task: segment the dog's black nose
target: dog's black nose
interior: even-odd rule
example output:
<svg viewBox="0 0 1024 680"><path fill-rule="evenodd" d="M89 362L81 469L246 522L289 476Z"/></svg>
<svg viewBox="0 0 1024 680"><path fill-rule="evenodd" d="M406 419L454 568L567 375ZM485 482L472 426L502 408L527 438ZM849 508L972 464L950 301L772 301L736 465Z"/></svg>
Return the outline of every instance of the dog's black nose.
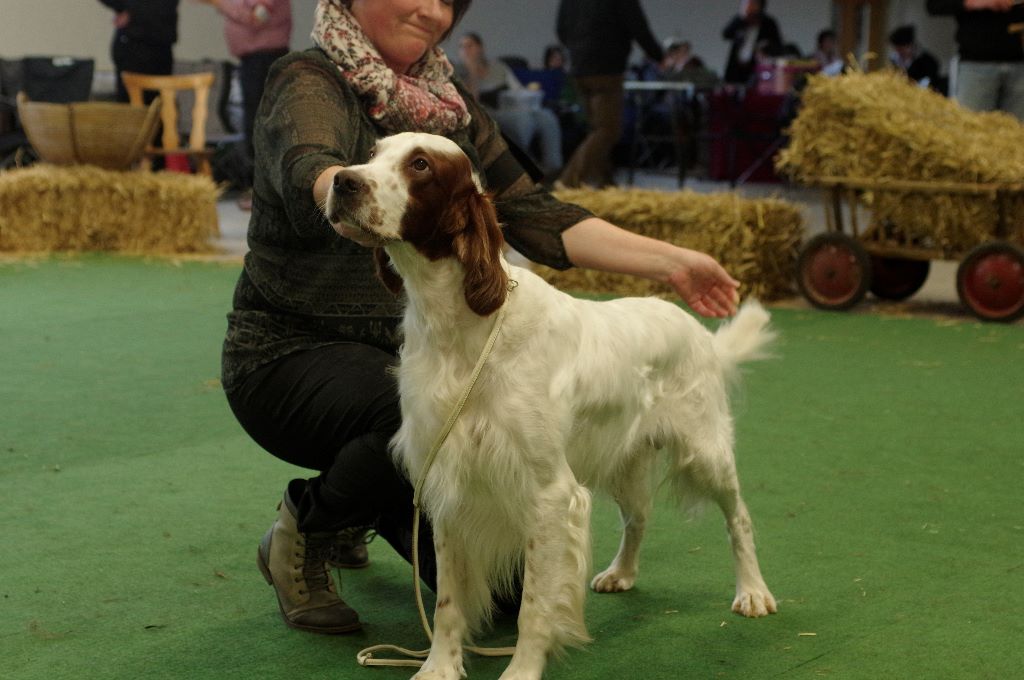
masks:
<svg viewBox="0 0 1024 680"><path fill-rule="evenodd" d="M340 170L335 175L333 179L333 184L336 191L348 193L356 193L363 189L366 185L358 176L346 170Z"/></svg>

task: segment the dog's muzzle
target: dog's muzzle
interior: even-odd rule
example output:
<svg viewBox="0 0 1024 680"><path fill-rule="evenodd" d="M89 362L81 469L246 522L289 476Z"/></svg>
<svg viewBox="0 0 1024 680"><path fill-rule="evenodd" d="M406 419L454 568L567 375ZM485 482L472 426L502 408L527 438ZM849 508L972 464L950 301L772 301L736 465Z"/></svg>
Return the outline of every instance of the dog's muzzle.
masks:
<svg viewBox="0 0 1024 680"><path fill-rule="evenodd" d="M356 173L347 168L343 168L334 175L333 182L334 191L341 196L353 196L365 193L369 191L369 186L365 180Z"/></svg>
<svg viewBox="0 0 1024 680"><path fill-rule="evenodd" d="M351 212L359 207L370 195L370 186L359 174L345 168L340 170L334 175L331 190L325 205L328 219L333 222L341 221L341 212Z"/></svg>

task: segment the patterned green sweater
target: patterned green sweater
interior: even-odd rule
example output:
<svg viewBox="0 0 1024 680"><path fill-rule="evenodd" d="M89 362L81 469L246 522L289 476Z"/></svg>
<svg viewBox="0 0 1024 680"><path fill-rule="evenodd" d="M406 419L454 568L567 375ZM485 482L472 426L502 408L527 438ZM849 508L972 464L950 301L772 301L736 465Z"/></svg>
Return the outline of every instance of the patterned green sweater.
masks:
<svg viewBox="0 0 1024 680"><path fill-rule="evenodd" d="M376 279L372 251L336 234L313 199L314 180L329 166L364 163L374 142L384 134L368 117L360 100L332 62L317 48L278 59L269 75L255 126L256 167L253 191L253 206L248 232L249 249L235 292L222 357L222 380L225 391L233 390L253 370L287 354L339 342L359 342L396 352L400 342L397 331L403 305ZM508 243L530 259L562 270L570 266L562 243L561 232L592 214L576 205L562 203L533 183L503 142L496 124L459 85L473 118L470 126L450 135L469 155L494 200Z"/></svg>

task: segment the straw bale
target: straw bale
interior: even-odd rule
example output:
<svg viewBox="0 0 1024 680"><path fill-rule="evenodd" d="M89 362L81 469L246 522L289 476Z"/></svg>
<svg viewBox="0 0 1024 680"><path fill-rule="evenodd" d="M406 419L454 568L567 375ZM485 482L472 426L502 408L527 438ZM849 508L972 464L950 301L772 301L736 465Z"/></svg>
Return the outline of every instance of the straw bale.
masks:
<svg viewBox="0 0 1024 680"><path fill-rule="evenodd" d="M742 293L766 300L777 299L791 294L792 270L804 226L801 212L796 206L780 199L745 199L733 193L699 194L691 191L667 192L648 190L605 189L600 191L570 190L555 192L559 199L582 206L624 229L708 253L720 261L742 285ZM628 276L575 268L562 272L537 265L534 269L550 283L565 290L622 295L655 295L673 299L674 293L664 284Z"/></svg>
<svg viewBox="0 0 1024 680"><path fill-rule="evenodd" d="M216 205L219 189L208 177L165 172L114 171L86 165L62 167L46 164L0 172L0 252L107 251L152 254L196 253L213 251L212 239L219 233Z"/></svg>
<svg viewBox="0 0 1024 680"><path fill-rule="evenodd" d="M800 111L789 131L790 143L777 157L776 168L796 180L812 183L822 177L849 177L872 180L923 180L935 186L953 184L1016 184L1024 182L1024 126L1014 117L1001 112L973 112L930 90L916 86L898 71L885 70L868 74L856 72L837 77L811 76L803 93ZM999 209L993 195L942 193L903 193L881 189L865 193L860 199L871 208L874 225L892 224L906 242L927 244L962 251L994 236ZM1004 203L1011 234L1024 234L1024 201L1019 192Z"/></svg>

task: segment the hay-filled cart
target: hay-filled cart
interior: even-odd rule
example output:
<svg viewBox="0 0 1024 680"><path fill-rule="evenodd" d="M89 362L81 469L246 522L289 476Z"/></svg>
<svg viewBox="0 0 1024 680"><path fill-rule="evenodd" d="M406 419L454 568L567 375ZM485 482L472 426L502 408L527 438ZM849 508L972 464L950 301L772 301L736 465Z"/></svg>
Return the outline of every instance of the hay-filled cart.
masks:
<svg viewBox="0 0 1024 680"><path fill-rule="evenodd" d="M804 92L802 110L790 129L790 143L777 160L778 168L798 181L823 188L827 230L802 244L795 273L800 292L817 308L846 310L861 301L869 290L882 299L903 300L918 291L927 278L932 260L958 261L956 284L959 298L972 313L985 320L1011 321L1024 316L1024 126L1006 114L969 112L941 96L914 86L900 73L884 72L869 74L855 73L836 78L813 77Z"/></svg>
<svg viewBox="0 0 1024 680"><path fill-rule="evenodd" d="M826 232L813 237L802 246L797 263L797 284L804 297L819 309L845 310L859 303L868 291L885 300L903 300L915 294L927 280L932 260L957 260L956 288L960 301L974 314L983 320L1012 321L1024 315L1024 231L1019 220L1010 218L1013 210L1021 210L1024 183L964 183L836 177L812 180L825 191ZM956 226L956 238L941 238L933 227L949 217L931 214L948 202L988 203L987 215L963 215L971 223ZM859 207L867 202L875 208L864 225L859 218ZM915 211L908 230L900 222L907 223L906 211ZM926 229L914 229L923 222Z"/></svg>

